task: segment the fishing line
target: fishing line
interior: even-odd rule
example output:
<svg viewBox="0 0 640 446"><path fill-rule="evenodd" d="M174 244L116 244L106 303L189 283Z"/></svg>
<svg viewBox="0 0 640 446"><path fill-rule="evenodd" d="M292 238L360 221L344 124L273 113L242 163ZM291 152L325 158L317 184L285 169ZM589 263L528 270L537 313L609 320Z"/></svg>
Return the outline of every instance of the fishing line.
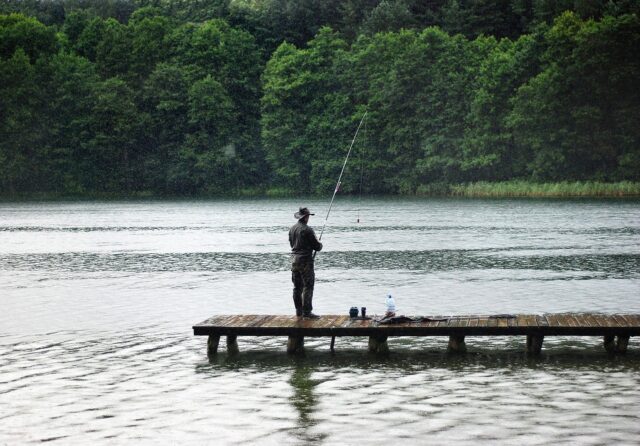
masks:
<svg viewBox="0 0 640 446"><path fill-rule="evenodd" d="M359 131L364 121L368 111L366 111L360 121L353 138L343 164L340 174L333 193L325 220L318 240L321 240L330 214L335 197L338 191L341 184L341 179L345 170L346 165L353 148L355 142ZM317 251L315 251L313 257L315 258Z"/></svg>
<svg viewBox="0 0 640 446"><path fill-rule="evenodd" d="M360 214L362 199L363 176L364 170L364 160L363 156L364 152L364 148L366 147L367 135L367 129L366 122L364 122L363 135L363 140L362 148L359 153L360 158L361 170L359 193L358 207L357 214L357 223L360 223Z"/></svg>

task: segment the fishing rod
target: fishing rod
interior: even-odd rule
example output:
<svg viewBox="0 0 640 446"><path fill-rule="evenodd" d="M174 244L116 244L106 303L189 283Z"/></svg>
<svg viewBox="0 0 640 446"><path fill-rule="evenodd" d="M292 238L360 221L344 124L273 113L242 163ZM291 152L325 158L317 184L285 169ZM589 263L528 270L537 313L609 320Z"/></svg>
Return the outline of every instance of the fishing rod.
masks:
<svg viewBox="0 0 640 446"><path fill-rule="evenodd" d="M338 191L341 184L341 179L343 175L344 171L358 134L359 131L368 112L366 110L357 128L344 161L339 177L335 187L325 219L324 223L322 227L320 235L318 240L320 241L324 232L332 207L335 197ZM317 251L315 251L312 258L315 258Z"/></svg>

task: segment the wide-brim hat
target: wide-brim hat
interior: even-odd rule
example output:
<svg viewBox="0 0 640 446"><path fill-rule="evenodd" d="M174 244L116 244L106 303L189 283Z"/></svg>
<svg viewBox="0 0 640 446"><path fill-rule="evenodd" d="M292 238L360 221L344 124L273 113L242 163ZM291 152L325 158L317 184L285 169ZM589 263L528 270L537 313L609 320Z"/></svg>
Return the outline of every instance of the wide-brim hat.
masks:
<svg viewBox="0 0 640 446"><path fill-rule="evenodd" d="M294 217L297 219L300 219L306 216L311 215L316 215L312 213L311 213L308 208L304 207L300 207L298 212L294 213Z"/></svg>

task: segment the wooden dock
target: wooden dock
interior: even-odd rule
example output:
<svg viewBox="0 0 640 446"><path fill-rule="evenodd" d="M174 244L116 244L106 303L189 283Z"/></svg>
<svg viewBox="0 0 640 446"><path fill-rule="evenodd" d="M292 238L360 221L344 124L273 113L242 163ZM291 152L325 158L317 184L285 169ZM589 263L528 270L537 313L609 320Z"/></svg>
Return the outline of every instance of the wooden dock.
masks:
<svg viewBox="0 0 640 446"><path fill-rule="evenodd" d="M376 321L375 316L371 319L353 319L348 316L328 315L313 320L281 315L216 315L192 327L196 336L208 336L208 355L216 355L221 336L226 336L228 353L238 353L237 336L288 336L287 352L292 353L303 351L304 337L330 337L333 352L335 337L352 336L365 336L369 338L369 351L379 353L388 352L387 338L391 336L449 336L448 350L454 352L466 352L465 336L526 336L525 352L532 354L540 353L545 336L603 336L605 350L610 353L625 353L630 336L640 336L640 314L559 313L559 314L470 315L410 317L410 321L389 324Z"/></svg>

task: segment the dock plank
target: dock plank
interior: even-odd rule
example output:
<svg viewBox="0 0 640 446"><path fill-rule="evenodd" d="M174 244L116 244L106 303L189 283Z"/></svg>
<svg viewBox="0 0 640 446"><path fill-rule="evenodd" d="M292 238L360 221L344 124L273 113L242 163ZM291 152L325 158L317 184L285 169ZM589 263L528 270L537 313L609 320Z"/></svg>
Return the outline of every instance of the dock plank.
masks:
<svg viewBox="0 0 640 446"><path fill-rule="evenodd" d="M346 315L326 315L317 320L303 319L290 315L215 315L193 326L194 334L199 335L215 334L222 335L270 336L297 334L303 336L369 336L378 332L386 336L426 336L465 335L521 335L525 333L537 333L543 335L616 335L640 336L640 314L630 313L618 314L578 313L548 313L543 315L525 314L518 314L513 318L499 318L481 315L431 316L432 319L446 319L441 321L434 320L421 322L400 323L392 325L380 324L374 320L362 320L352 319Z"/></svg>
<svg viewBox="0 0 640 446"><path fill-rule="evenodd" d="M524 315L522 314L515 314L516 318L514 318L514 326L519 327L523 327L525 322Z"/></svg>
<svg viewBox="0 0 640 446"><path fill-rule="evenodd" d="M620 316L624 322L625 326L630 326L631 324L630 320L629 315L626 315L622 314L618 316Z"/></svg>
<svg viewBox="0 0 640 446"><path fill-rule="evenodd" d="M597 327L599 326L596 320L592 314L585 314L585 319L587 323L590 327Z"/></svg>
<svg viewBox="0 0 640 446"><path fill-rule="evenodd" d="M352 319L348 317L347 317L341 321L340 329L341 328L346 328L350 327L351 323L352 323Z"/></svg>
<svg viewBox="0 0 640 446"><path fill-rule="evenodd" d="M627 314L626 313L625 318L630 321L630 325L631 324L634 326L640 326L640 314Z"/></svg>
<svg viewBox="0 0 640 446"><path fill-rule="evenodd" d="M261 324L265 322L270 318L273 316L265 315L267 316L262 316L255 318L253 322L249 325L252 327L260 326Z"/></svg>
<svg viewBox="0 0 640 446"><path fill-rule="evenodd" d="M546 315L536 315L537 325L540 327L548 327L549 325Z"/></svg>
<svg viewBox="0 0 640 446"><path fill-rule="evenodd" d="M488 316L484 315L483 315L478 318L478 327L485 328L487 328L489 319Z"/></svg>
<svg viewBox="0 0 640 446"><path fill-rule="evenodd" d="M329 328L333 327L335 322L339 319L340 316L335 315L333 316L328 316L327 315L325 325L324 323L323 328Z"/></svg>
<svg viewBox="0 0 640 446"><path fill-rule="evenodd" d="M577 314L576 314L573 316L577 322L577 326L582 327L588 327L589 325L586 320L585 315L581 313Z"/></svg>
<svg viewBox="0 0 640 446"><path fill-rule="evenodd" d="M600 314L592 314L591 317L592 317L599 328L607 326Z"/></svg>
<svg viewBox="0 0 640 446"><path fill-rule="evenodd" d="M626 322L622 316L618 314L614 314L613 317L618 327L624 327L627 325Z"/></svg>
<svg viewBox="0 0 640 446"><path fill-rule="evenodd" d="M613 327L612 322L609 315L599 315L598 318L598 320L602 327Z"/></svg>
<svg viewBox="0 0 640 446"><path fill-rule="evenodd" d="M225 327L229 327L233 326L233 327L237 326L237 321L239 321L242 316L243 315L233 315L223 322L220 326Z"/></svg>

